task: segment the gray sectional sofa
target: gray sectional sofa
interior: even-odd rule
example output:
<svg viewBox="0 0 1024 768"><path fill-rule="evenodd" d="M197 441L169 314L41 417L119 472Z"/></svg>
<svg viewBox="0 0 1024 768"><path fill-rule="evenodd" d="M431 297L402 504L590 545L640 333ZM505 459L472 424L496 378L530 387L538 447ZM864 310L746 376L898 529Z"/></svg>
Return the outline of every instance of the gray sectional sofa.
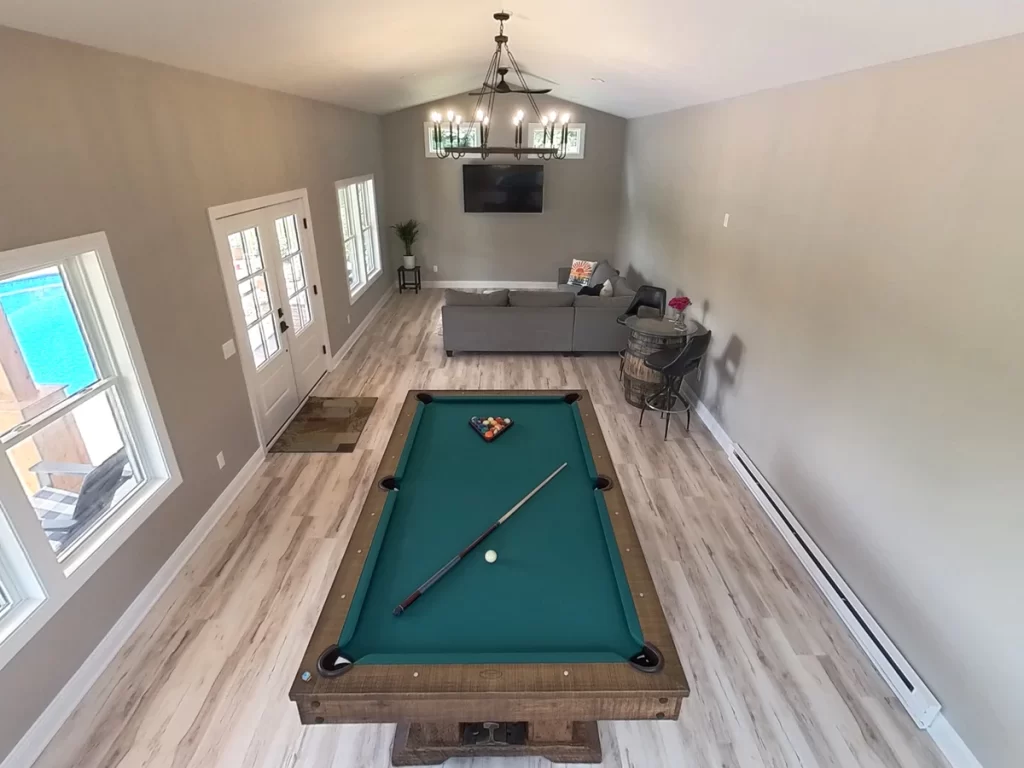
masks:
<svg viewBox="0 0 1024 768"><path fill-rule="evenodd" d="M616 321L632 300L633 292L621 277L614 277L615 292L612 297L579 296L566 283L568 269L560 270L558 290L511 291L504 289L483 293L446 290L442 316L444 347L449 357L458 352L617 352L626 346L626 329Z"/></svg>

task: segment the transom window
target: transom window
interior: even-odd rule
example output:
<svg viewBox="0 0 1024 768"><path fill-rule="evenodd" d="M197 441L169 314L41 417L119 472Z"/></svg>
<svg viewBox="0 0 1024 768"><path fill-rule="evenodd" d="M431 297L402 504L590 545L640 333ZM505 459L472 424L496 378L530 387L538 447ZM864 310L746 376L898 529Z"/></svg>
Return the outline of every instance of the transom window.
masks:
<svg viewBox="0 0 1024 768"><path fill-rule="evenodd" d="M433 129L435 124L431 122L424 122L424 131L425 152L427 157L437 157L436 153L439 149L457 147L480 146L482 142L481 135L481 123L452 123L444 122L440 123L441 133L440 147L435 140Z"/></svg>
<svg viewBox="0 0 1024 768"><path fill-rule="evenodd" d="M585 147L585 123L568 123L566 159L583 159ZM529 147L560 147L562 127L560 123L555 125L554 143L552 143L550 128L548 132L548 142L544 141L544 126L540 123L529 123L528 142Z"/></svg>
<svg viewBox="0 0 1024 768"><path fill-rule="evenodd" d="M100 234L0 253L0 665L7 656L10 639L27 619L57 608L180 481L104 235ZM250 272L259 256L245 251L242 268Z"/></svg>
<svg viewBox="0 0 1024 768"><path fill-rule="evenodd" d="M342 236L346 262L350 297L354 302L381 274L381 264L374 182L372 175L338 182L336 185Z"/></svg>

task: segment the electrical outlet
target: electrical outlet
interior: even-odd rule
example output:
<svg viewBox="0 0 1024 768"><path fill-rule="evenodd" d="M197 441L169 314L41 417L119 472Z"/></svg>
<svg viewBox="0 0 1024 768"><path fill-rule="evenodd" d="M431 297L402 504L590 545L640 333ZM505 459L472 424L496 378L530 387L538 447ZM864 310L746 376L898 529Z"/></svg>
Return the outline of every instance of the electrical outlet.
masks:
<svg viewBox="0 0 1024 768"><path fill-rule="evenodd" d="M728 228L729 224L730 215L731 214L727 213L724 215L723 226L724 228Z"/></svg>
<svg viewBox="0 0 1024 768"><path fill-rule="evenodd" d="M438 272L438 267L435 263L435 265L433 265L433 272L436 273Z"/></svg>
<svg viewBox="0 0 1024 768"><path fill-rule="evenodd" d="M223 452L219 452L216 456L217 463L219 469L223 469L225 466L225 460Z"/></svg>
<svg viewBox="0 0 1024 768"><path fill-rule="evenodd" d="M236 348L233 339L230 339L222 345L223 356L225 360L229 359L236 354Z"/></svg>

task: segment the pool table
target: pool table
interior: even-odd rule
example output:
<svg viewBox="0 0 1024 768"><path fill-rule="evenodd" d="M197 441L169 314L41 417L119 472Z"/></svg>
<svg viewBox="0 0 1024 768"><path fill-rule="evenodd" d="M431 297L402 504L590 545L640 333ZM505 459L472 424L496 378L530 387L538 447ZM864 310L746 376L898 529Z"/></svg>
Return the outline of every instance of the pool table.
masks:
<svg viewBox="0 0 1024 768"><path fill-rule="evenodd" d="M398 722L392 753L393 765L437 764L452 756L539 755L561 762L600 762L597 720L676 719L689 688L588 392L584 390L536 391L410 391L404 402L290 692L303 724L371 722ZM394 607L562 464L567 466L400 616ZM487 443L469 423L471 417L510 417L513 425ZM487 549L498 553L494 563L484 560Z"/></svg>

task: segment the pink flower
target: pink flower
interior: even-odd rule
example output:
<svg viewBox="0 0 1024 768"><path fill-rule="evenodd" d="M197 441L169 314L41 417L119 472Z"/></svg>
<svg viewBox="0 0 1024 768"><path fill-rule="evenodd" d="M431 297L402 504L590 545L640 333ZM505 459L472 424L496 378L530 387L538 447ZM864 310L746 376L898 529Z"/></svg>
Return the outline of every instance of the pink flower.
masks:
<svg viewBox="0 0 1024 768"><path fill-rule="evenodd" d="M674 309L680 312L684 311L691 303L691 300L685 296L676 296L669 301L669 306Z"/></svg>

